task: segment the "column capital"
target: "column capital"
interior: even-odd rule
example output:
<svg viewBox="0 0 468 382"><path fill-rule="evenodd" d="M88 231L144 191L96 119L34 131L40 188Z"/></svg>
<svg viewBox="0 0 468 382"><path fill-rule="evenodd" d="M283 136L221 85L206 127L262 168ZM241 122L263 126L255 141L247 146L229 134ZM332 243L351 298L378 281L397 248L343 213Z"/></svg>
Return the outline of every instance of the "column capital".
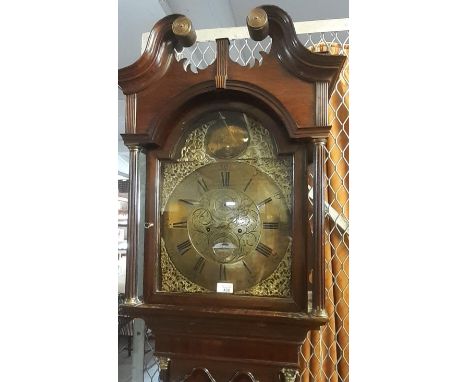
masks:
<svg viewBox="0 0 468 382"><path fill-rule="evenodd" d="M325 145L327 141L327 138L325 137L321 137L317 138L312 138L312 143L314 143L316 145L322 144Z"/></svg>
<svg viewBox="0 0 468 382"><path fill-rule="evenodd" d="M138 151L142 149L142 146L138 143L130 143L126 144L127 148L131 151Z"/></svg>
<svg viewBox="0 0 468 382"><path fill-rule="evenodd" d="M284 368L279 372L281 373L283 378L281 379L285 382L295 382L298 376L299 376L299 372L297 370L288 368Z"/></svg>

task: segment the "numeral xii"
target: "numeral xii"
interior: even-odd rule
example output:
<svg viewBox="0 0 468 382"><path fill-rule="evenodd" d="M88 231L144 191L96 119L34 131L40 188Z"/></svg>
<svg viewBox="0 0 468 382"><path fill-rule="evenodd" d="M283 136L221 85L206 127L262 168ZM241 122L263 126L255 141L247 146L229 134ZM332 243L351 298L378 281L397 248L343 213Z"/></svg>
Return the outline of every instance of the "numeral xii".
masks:
<svg viewBox="0 0 468 382"><path fill-rule="evenodd" d="M223 171L221 172L221 176L222 186L225 187L229 187L230 181L230 172L228 171Z"/></svg>
<svg viewBox="0 0 468 382"><path fill-rule="evenodd" d="M220 264L219 269L219 278L221 281L225 281L227 279L226 276L226 266L224 264Z"/></svg>

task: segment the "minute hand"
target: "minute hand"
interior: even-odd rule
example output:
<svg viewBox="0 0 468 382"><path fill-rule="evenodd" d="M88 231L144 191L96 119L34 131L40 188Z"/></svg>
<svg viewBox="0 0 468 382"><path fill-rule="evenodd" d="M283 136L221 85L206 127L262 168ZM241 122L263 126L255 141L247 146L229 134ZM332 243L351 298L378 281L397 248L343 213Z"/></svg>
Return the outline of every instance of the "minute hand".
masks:
<svg viewBox="0 0 468 382"><path fill-rule="evenodd" d="M191 205L200 205L200 201L198 201L190 199L180 199L178 200L186 204Z"/></svg>
<svg viewBox="0 0 468 382"><path fill-rule="evenodd" d="M267 198L258 203L257 206L260 207L263 205L264 205L272 201L272 198L270 197Z"/></svg>

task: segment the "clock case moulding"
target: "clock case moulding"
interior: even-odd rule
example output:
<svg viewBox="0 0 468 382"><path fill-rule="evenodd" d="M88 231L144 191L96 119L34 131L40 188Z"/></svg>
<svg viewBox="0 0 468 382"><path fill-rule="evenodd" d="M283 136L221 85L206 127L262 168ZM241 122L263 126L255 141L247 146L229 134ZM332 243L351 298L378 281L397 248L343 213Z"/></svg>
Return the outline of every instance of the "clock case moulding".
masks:
<svg viewBox="0 0 468 382"><path fill-rule="evenodd" d="M126 133L121 135L127 147L138 146L146 152L146 179L145 222L150 223L145 230L144 265L144 300L142 304L121 306L122 311L133 317L143 318L156 337L155 355L170 358L170 363L161 369L164 380L190 380L190 371L207 366L207 373L197 372L197 380L230 380L237 370L250 371L257 380L277 380L281 368L298 369L298 351L309 330L315 330L328 321L324 309L324 263L323 210L317 208L313 238L309 226L310 208L307 196L308 171L315 168L314 179L320 178L314 188L317 201L323 203L323 186L321 177L316 177L323 172L323 145L331 126L321 123L329 94L321 100L319 83L333 89L345 61L345 57L310 52L298 41L291 18L276 6L261 6L269 21L263 31L272 37L270 54L263 53L262 63L251 68L241 66L228 58L228 39L217 40L218 53L214 63L198 73L185 71L182 64L175 59L175 49L193 44L195 39L173 33L173 24L183 16L170 15L157 22L151 31L145 51L135 63L118 71L119 85L126 97ZM159 218L158 197L160 160L173 159L178 146L188 132L184 128L187 123L203 113L218 110L242 111L259 120L271 133L277 144L278 154L294 153L293 235L291 297L283 298L230 295L211 293L207 294L171 293L159 291L161 281L159 258ZM308 302L308 291L312 290L313 300ZM311 270L313 275L310 282L308 274Z"/></svg>

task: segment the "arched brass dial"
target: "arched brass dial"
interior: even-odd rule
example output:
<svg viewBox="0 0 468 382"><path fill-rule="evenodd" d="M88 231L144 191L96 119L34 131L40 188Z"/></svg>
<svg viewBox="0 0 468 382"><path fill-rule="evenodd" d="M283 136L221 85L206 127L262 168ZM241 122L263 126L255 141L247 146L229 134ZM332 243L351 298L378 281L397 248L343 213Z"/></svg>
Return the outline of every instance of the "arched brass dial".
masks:
<svg viewBox="0 0 468 382"><path fill-rule="evenodd" d="M285 254L290 241L290 216L282 193L272 178L248 163L237 162L219 162L206 165L182 179L170 195L162 215L162 234L169 257L177 269L192 282L210 290L216 290L217 282L230 282L234 284L234 292L246 289L258 283L267 277L274 271Z"/></svg>

